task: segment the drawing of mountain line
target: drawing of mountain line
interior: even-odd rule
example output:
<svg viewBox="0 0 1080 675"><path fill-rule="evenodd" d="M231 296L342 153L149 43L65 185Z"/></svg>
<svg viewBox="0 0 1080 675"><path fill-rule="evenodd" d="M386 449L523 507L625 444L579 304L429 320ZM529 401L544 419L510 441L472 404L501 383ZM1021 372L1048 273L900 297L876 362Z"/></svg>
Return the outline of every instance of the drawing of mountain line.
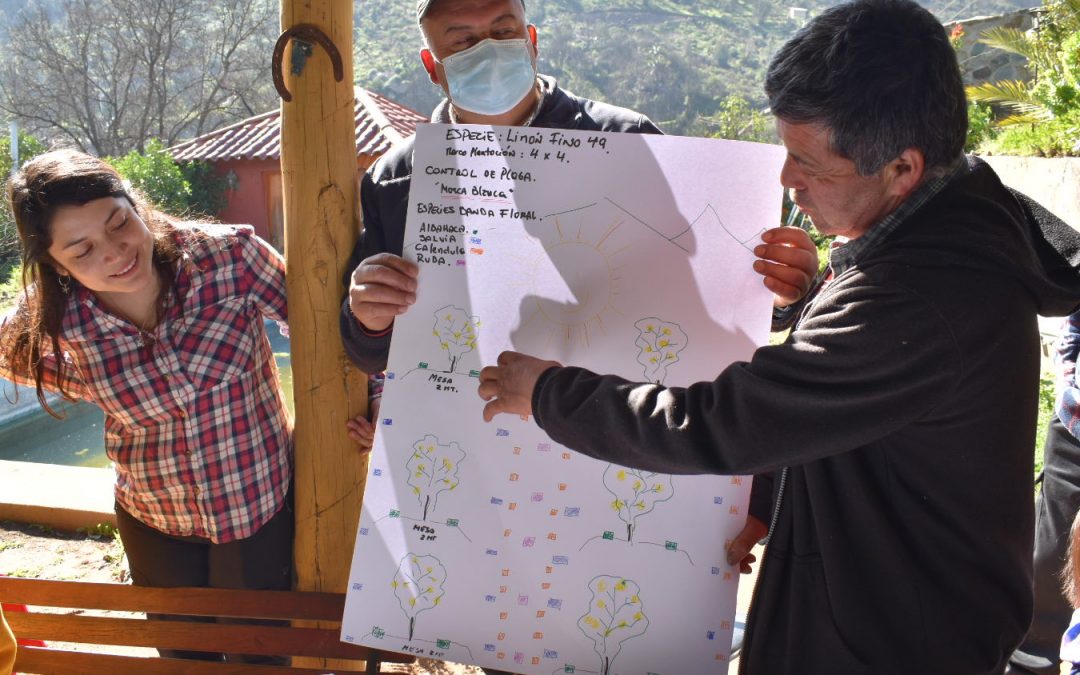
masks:
<svg viewBox="0 0 1080 675"><path fill-rule="evenodd" d="M684 230L673 236L667 236L660 230L637 216L633 212L611 199L606 197L603 199L627 215L633 220L655 234L662 239L688 253L690 249L679 242L679 239L688 234L692 234L695 228L706 218L713 220L729 237L743 248L752 251L756 241L765 228L761 228L748 238L741 239L727 227L711 204L706 205ZM593 203L581 207L544 215L541 220L588 209L597 205Z"/></svg>

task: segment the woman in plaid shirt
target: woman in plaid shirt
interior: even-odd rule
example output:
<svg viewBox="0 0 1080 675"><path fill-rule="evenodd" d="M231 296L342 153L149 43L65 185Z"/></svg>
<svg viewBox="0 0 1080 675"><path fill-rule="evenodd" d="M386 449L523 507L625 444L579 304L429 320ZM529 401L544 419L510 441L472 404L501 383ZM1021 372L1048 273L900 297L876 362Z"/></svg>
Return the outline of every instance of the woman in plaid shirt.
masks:
<svg viewBox="0 0 1080 675"><path fill-rule="evenodd" d="M9 181L8 192L21 240L25 290L15 311L0 322L0 375L36 388L41 405L51 413L45 391L96 403L105 413L105 450L116 467L116 514L134 583L153 587L200 586L287 590L291 583L293 519L291 508L291 424L263 320L286 321L284 266L281 256L247 227L178 223L148 206L105 161L67 149L37 156ZM173 656L219 660L223 655L198 652L169 652ZM368 443L369 423L352 423L353 435Z"/></svg>

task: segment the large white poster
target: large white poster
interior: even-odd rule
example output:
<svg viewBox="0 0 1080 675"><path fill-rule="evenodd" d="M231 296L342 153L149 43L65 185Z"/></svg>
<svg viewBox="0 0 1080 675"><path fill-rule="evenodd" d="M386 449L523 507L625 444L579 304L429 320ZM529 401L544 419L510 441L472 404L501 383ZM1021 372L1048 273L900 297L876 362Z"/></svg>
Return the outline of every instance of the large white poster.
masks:
<svg viewBox="0 0 1080 675"><path fill-rule="evenodd" d="M476 391L478 371L506 348L643 381L680 386L711 377L767 340L772 298L750 266L762 231L779 221L781 147L718 140L500 127L423 125L418 129L404 255L421 267L417 304L396 321L382 407L352 567L341 639L373 647L524 673L660 674L726 672L739 571L725 563L724 547L744 523L749 478L660 475L596 461L553 443L532 421L502 416L485 425Z"/></svg>

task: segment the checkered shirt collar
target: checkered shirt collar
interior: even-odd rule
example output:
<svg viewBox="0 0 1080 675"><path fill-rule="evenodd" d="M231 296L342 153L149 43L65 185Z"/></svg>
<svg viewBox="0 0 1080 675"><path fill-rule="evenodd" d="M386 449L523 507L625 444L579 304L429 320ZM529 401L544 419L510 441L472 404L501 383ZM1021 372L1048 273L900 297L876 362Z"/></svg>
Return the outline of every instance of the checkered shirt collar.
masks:
<svg viewBox="0 0 1080 675"><path fill-rule="evenodd" d="M837 243L831 248L829 265L835 278L857 264L865 255L876 248L904 222L952 181L970 172L969 162L962 155L951 168L938 177L927 180L897 208L878 222L872 225L866 233L855 239Z"/></svg>

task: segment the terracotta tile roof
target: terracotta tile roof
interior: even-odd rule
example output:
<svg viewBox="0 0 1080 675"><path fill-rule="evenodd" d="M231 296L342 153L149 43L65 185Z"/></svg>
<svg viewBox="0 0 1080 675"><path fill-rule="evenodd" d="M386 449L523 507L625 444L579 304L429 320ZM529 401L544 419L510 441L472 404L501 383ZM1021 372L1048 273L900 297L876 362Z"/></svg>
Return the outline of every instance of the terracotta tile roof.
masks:
<svg viewBox="0 0 1080 675"><path fill-rule="evenodd" d="M193 160L219 161L238 159L279 159L280 137L280 110L274 110L175 145L168 149L176 161ZM380 155L394 145L414 134L417 123L427 121L427 117L371 91L356 86L355 130L357 155Z"/></svg>

